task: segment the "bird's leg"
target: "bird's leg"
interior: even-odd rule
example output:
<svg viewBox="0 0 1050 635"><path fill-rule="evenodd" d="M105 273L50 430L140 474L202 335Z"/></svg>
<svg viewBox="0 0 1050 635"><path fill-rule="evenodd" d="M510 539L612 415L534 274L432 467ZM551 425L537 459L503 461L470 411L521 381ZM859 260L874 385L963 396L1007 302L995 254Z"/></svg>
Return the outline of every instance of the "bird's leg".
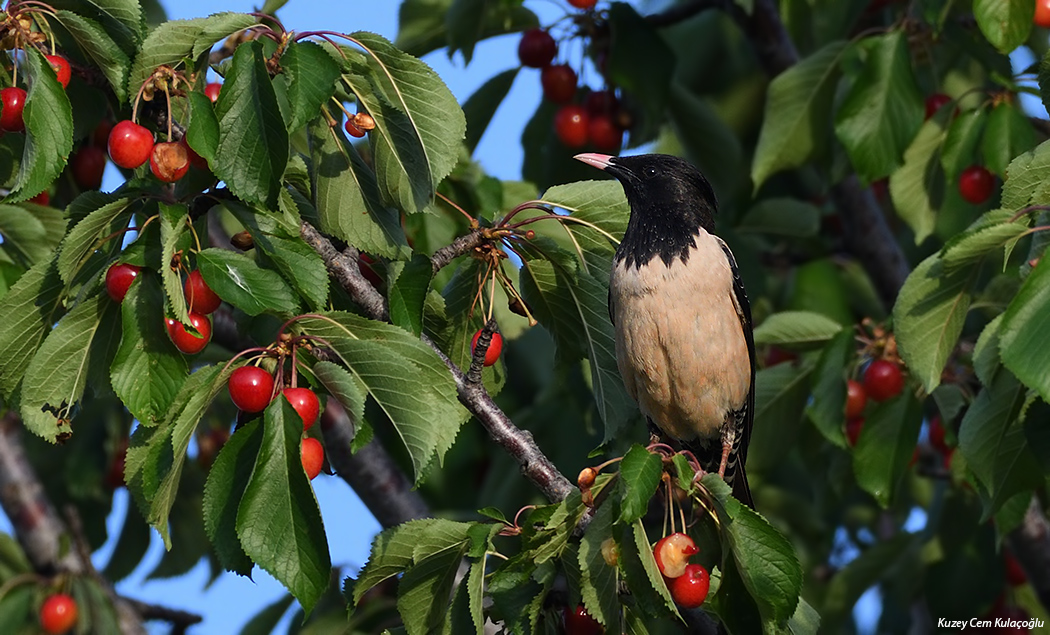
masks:
<svg viewBox="0 0 1050 635"><path fill-rule="evenodd" d="M735 422L730 415L726 422L722 425L721 432L722 453L718 473L721 478L725 479L725 472L729 458L735 444L736 429Z"/></svg>

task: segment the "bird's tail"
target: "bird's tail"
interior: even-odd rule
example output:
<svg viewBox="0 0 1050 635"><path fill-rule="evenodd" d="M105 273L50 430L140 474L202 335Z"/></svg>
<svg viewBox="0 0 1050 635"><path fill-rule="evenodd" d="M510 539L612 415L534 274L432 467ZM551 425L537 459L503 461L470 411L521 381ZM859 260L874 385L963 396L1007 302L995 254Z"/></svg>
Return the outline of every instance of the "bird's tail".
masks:
<svg viewBox="0 0 1050 635"><path fill-rule="evenodd" d="M735 498L752 509L756 509L750 489L744 465L741 461L736 467L735 473L732 483L732 493Z"/></svg>

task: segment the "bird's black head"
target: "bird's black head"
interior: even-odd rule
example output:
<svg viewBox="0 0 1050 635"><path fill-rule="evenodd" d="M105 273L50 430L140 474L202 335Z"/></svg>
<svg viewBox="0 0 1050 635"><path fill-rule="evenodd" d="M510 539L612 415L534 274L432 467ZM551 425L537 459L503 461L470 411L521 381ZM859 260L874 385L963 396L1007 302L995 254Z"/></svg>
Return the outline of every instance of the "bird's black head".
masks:
<svg viewBox="0 0 1050 635"><path fill-rule="evenodd" d="M625 235L616 255L617 260L626 260L626 266L642 266L658 255L668 267L676 258L688 258L689 249L695 245L694 238L701 229L713 234L717 204L714 192L706 178L686 160L669 155L655 154L621 157L587 153L575 156L578 160L603 170L620 180L631 208L631 215Z"/></svg>

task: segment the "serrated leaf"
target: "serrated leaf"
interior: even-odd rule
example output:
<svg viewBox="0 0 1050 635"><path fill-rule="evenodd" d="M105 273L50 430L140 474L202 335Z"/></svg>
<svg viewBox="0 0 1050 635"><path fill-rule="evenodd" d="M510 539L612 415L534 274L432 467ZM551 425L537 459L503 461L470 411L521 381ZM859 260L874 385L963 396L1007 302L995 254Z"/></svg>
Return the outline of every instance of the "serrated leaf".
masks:
<svg viewBox="0 0 1050 635"><path fill-rule="evenodd" d="M1025 223L1005 222L976 227L952 238L945 246L940 255L944 272L949 273L963 267L978 264L987 256L1004 248L1007 244L1023 235L1029 230Z"/></svg>
<svg viewBox="0 0 1050 635"><path fill-rule="evenodd" d="M662 472L662 462L660 457L640 445L635 444L628 450L620 464L620 476L623 482L623 496L620 504L621 508L620 521L626 524L632 523L639 519L647 512L649 503L659 484Z"/></svg>
<svg viewBox="0 0 1050 635"><path fill-rule="evenodd" d="M264 413L262 438L254 470L238 506L236 529L245 552L253 561L283 584L309 614L329 585L331 566L327 540L319 508L308 478L302 466L300 452L302 430L301 421L289 402L283 397L274 400Z"/></svg>
<svg viewBox="0 0 1050 635"><path fill-rule="evenodd" d="M618 569L606 562L602 552L602 544L607 540L613 540L613 527L616 517L614 505L609 501L599 507L580 541L578 560L581 572L580 584L583 603L587 610L594 619L613 630L618 625L620 603L617 593L618 577Z"/></svg>
<svg viewBox="0 0 1050 635"><path fill-rule="evenodd" d="M105 295L83 301L64 316L47 336L26 369L21 392L21 414L26 428L52 443L60 436L72 433L70 421L87 384L88 377L109 366L117 340L117 306Z"/></svg>
<svg viewBox="0 0 1050 635"><path fill-rule="evenodd" d="M340 238L368 253L399 259L411 253L396 211L382 204L375 175L362 159L355 147L321 120L315 120L309 127L310 148L314 164L313 177L314 200L320 219L320 229L327 234Z"/></svg>
<svg viewBox="0 0 1050 635"><path fill-rule="evenodd" d="M466 582L471 620L477 633L484 633L485 619L483 609L486 566L486 556L471 563Z"/></svg>
<svg viewBox="0 0 1050 635"><path fill-rule="evenodd" d="M981 332L975 344L972 357L974 372L983 385L987 386L992 384L995 375L1001 365L1000 350L1000 337L1002 322L1001 313L988 323Z"/></svg>
<svg viewBox="0 0 1050 635"><path fill-rule="evenodd" d="M280 275L273 271L259 267L251 258L241 254L218 248L208 248L197 254L198 267L206 283L219 297L250 315L258 315L264 312L271 312L279 314L296 314L299 304L291 291Z"/></svg>
<svg viewBox="0 0 1050 635"><path fill-rule="evenodd" d="M97 22L114 40L127 55L133 54L142 40L143 22L143 13L138 0L56 0L48 3L54 9L71 11Z"/></svg>
<svg viewBox="0 0 1050 635"><path fill-rule="evenodd" d="M652 546L649 542L642 520L639 519L632 523L630 540L633 544L633 552L638 558L643 568L648 585L661 601L663 607L681 621L681 618L664 578L655 559ZM631 585L632 592L641 594L643 592L633 587L636 582ZM624 543L629 542L625 538Z"/></svg>
<svg viewBox="0 0 1050 635"><path fill-rule="evenodd" d="M749 209L735 229L740 233L760 233L781 236L805 238L817 235L820 229L821 210L811 203L791 198L771 198L761 200Z"/></svg>
<svg viewBox="0 0 1050 635"><path fill-rule="evenodd" d="M438 631L444 623L449 609L449 600L461 561L466 552L466 544L458 544L430 554L416 561L399 580L397 608L409 635L424 635Z"/></svg>
<svg viewBox="0 0 1050 635"><path fill-rule="evenodd" d="M922 421L921 405L908 390L890 401L878 404L866 417L858 440L853 452L853 466L858 485L873 496L882 507L888 506L898 485L912 458Z"/></svg>
<svg viewBox="0 0 1050 635"><path fill-rule="evenodd" d="M21 277L0 300L0 312L4 317L0 322L0 350L5 351L0 357L0 391L8 399L22 380L26 369L31 362L38 348L61 314L60 301L64 286L54 261L45 261L34 266Z"/></svg>
<svg viewBox="0 0 1050 635"><path fill-rule="evenodd" d="M848 91L835 119L835 131L846 150L854 167L863 180L870 182L889 175L900 165L903 153L922 123L923 99L916 82L906 33L902 30L871 38L863 69Z"/></svg>
<svg viewBox="0 0 1050 635"><path fill-rule="evenodd" d="M833 41L780 74L771 82L766 100L765 113L751 170L752 179L757 190L772 173L801 166L826 147L830 131L831 109L840 58L849 45L842 41Z"/></svg>
<svg viewBox="0 0 1050 635"><path fill-rule="evenodd" d="M779 625L783 624L794 614L800 598L802 583L802 570L792 544L759 514L734 498L728 485L716 474L709 474L700 481L713 497L720 522L723 544L729 551L745 587L757 604L764 621Z"/></svg>
<svg viewBox="0 0 1050 635"><path fill-rule="evenodd" d="M973 12L979 28L987 39L1000 53L1007 54L1025 42L1031 29L1035 7L1035 0L973 0Z"/></svg>
<svg viewBox="0 0 1050 635"><path fill-rule="evenodd" d="M33 47L24 49L25 57L21 67L31 78L22 116L26 131L23 152L16 179L4 201L9 203L28 200L46 189L62 172L72 148L73 123L71 106L65 91L56 79L54 71L41 53Z"/></svg>
<svg viewBox="0 0 1050 635"><path fill-rule="evenodd" d="M855 349L853 333L849 330L843 330L837 334L825 348L820 357L813 374L812 401L806 408L807 414L822 435L829 441L842 448L846 447L846 441L842 430L846 401L845 369L848 360Z"/></svg>
<svg viewBox="0 0 1050 635"><path fill-rule="evenodd" d="M266 254L286 280L290 282L299 295L307 300L311 309L320 310L326 306L328 300L329 282L328 273L323 260L318 253L301 239L286 239L259 233L253 233L254 244Z"/></svg>
<svg viewBox="0 0 1050 635"><path fill-rule="evenodd" d="M756 345L774 344L791 349L806 350L819 347L827 342L843 329L841 324L821 314L805 311L785 311L769 315L754 331L754 340Z"/></svg>
<svg viewBox="0 0 1050 635"><path fill-rule="evenodd" d="M982 487L985 500L984 518L988 518L1007 500L1016 493L1038 486L1044 481L1039 463L1029 447L1022 422L1018 418L1025 400L1025 388L1009 371L1000 370L991 384L983 388L963 417L959 430L959 450Z"/></svg>
<svg viewBox="0 0 1050 635"><path fill-rule="evenodd" d="M111 226L123 215L131 213L131 200L123 198L104 205L93 211L71 229L62 242L57 260L58 269L62 279L68 283L75 278L83 264L100 246L100 240L110 233Z"/></svg>
<svg viewBox="0 0 1050 635"><path fill-rule="evenodd" d="M329 54L317 44L307 41L296 42L292 41L288 46L280 61L283 74L287 79L287 96L289 107L287 115L287 129L289 133L296 131L304 126L312 119L316 117L321 108L335 92L336 82L340 75L339 67Z"/></svg>
<svg viewBox="0 0 1050 635"><path fill-rule="evenodd" d="M463 110L466 122L465 144L469 152L473 153L496 112L509 92L516 78L520 68L513 68L502 72L490 78L469 97L463 105Z"/></svg>
<svg viewBox="0 0 1050 635"><path fill-rule="evenodd" d="M935 227L937 213L943 201L944 178L940 163L939 152L946 135L943 120L946 114L940 112L925 122L904 154L904 164L891 174L889 181L890 194L895 208L900 216L915 234L915 243L919 244L932 233Z"/></svg>
<svg viewBox="0 0 1050 635"><path fill-rule="evenodd" d="M921 381L929 393L940 383L942 371L961 333L964 320L972 299L972 287L975 282L977 267L968 267L946 272L938 256L934 254L919 264L908 277L899 293L893 310L894 328L900 353L910 373Z"/></svg>
<svg viewBox="0 0 1050 635"><path fill-rule="evenodd" d="M210 165L214 160L219 141L219 125L212 102L207 96L196 92L190 92L188 96L190 115L190 121L184 138L188 145L201 157L208 161Z"/></svg>
<svg viewBox="0 0 1050 635"><path fill-rule="evenodd" d="M398 33L395 46L409 54L421 57L448 44L449 33L446 27L445 15L454 0L407 0L399 6ZM487 14L479 39L520 31L539 26L538 18L533 12L517 3L496 3Z"/></svg>
<svg viewBox="0 0 1050 635"><path fill-rule="evenodd" d="M626 229L630 211L622 186L615 180L581 181L550 187L539 201L566 211L570 217L589 224L593 227L571 221L552 220L532 223L538 234L542 227L547 235L557 236L566 231L573 241L573 250L577 248L583 252L585 270L598 280L607 281L613 254ZM555 221L561 223L561 228L553 229Z"/></svg>
<svg viewBox="0 0 1050 635"><path fill-rule="evenodd" d="M344 368L331 362L319 361L311 369L314 375L324 386L330 395L336 398L346 411L352 422L357 423L364 419L365 395L359 381Z"/></svg>
<svg viewBox="0 0 1050 635"><path fill-rule="evenodd" d="M948 178L955 179L967 167L974 163L978 145L987 119L987 111L981 107L955 116L949 125L941 155L941 164Z"/></svg>
<svg viewBox="0 0 1050 635"><path fill-rule="evenodd" d="M131 59L102 27L99 23L67 10L56 10L55 18L68 30L84 53L94 64L110 84L118 103L127 100L126 79L131 67Z"/></svg>
<svg viewBox="0 0 1050 635"><path fill-rule="evenodd" d="M110 371L110 378L114 391L134 417L144 425L154 425L166 414L188 373L185 358L175 347L165 332L164 298L157 280L152 275L140 275L136 283L131 285L121 305L122 338Z"/></svg>
<svg viewBox="0 0 1050 635"><path fill-rule="evenodd" d="M810 395L810 376L813 369L811 364L803 362L800 368L790 363L783 363L757 371L755 382L755 405L754 424L748 449L747 462L748 469L761 473L780 465L784 460L784 448L795 446L804 419L802 415ZM841 375L833 378L842 381Z"/></svg>
<svg viewBox="0 0 1050 635"><path fill-rule="evenodd" d="M328 312L321 318L305 318L296 322L306 334L323 338L337 352L352 375L360 381L391 421L409 452L417 483L422 479L427 468L436 457L440 462L454 440L466 416L456 397L456 388L444 364L430 348L400 328L346 313Z"/></svg>
<svg viewBox="0 0 1050 635"><path fill-rule="evenodd" d="M456 99L434 71L424 63L396 49L389 41L375 34L357 31L349 37L368 54L352 63L353 75L344 76L363 107L375 118L376 128L368 135L373 148L378 186L383 198L402 210L411 213L424 210L433 197L437 184L449 174L457 162L466 127L465 119Z"/></svg>
<svg viewBox="0 0 1050 635"><path fill-rule="evenodd" d="M237 197L247 202L264 204L272 208L276 206L282 177L289 159L289 138L267 67L261 41L252 41L237 47L215 106L215 112L219 122L219 140L214 160L210 165L219 179L223 181Z"/></svg>
<svg viewBox="0 0 1050 635"><path fill-rule="evenodd" d="M981 154L985 168L1001 177L1005 177L1009 163L1017 156L1034 148L1038 141L1034 127L1018 106L1008 102L1002 102L992 109L982 141Z"/></svg>
<svg viewBox="0 0 1050 635"><path fill-rule="evenodd" d="M167 305L171 312L171 316L183 324L189 324L188 309L184 295L183 282L178 272L170 266L181 242L188 233L188 208L184 205L171 205L161 202L158 209L160 228L161 250L161 274L167 299Z"/></svg>
<svg viewBox="0 0 1050 635"><path fill-rule="evenodd" d="M388 296L389 311L392 323L417 336L422 333L424 304L433 275L433 266L429 258L421 254L416 254L408 263L394 263L394 274L391 281Z"/></svg>
<svg viewBox="0 0 1050 635"><path fill-rule="evenodd" d="M1046 175L1050 170L1050 142L1043 142L1032 151L1020 155L1011 162L1007 170L1008 177L1004 183L1001 200L1002 208L1010 210L1019 210L1029 205L1050 203L1050 190L1046 182Z"/></svg>
<svg viewBox="0 0 1050 635"><path fill-rule="evenodd" d="M142 43L132 65L127 85L129 97L136 95L139 88L160 65L176 66L186 58L194 60L207 51L218 41L236 32L255 25L255 17L243 13L221 12L206 17L187 20L173 20L165 22L153 29Z"/></svg>
<svg viewBox="0 0 1050 635"><path fill-rule="evenodd" d="M63 227L66 223L59 212L43 207L31 211L21 206L0 204L0 243L5 251L12 250L17 253L7 255L23 259L30 266L44 260L49 260L58 244L53 237L56 232L50 228L58 229L64 235Z"/></svg>
<svg viewBox="0 0 1050 635"><path fill-rule="evenodd" d="M1003 316L1000 334L1000 348L1003 364L1026 385L1036 390L1045 401L1050 402L1050 351L1045 338L1041 336L1049 326L1050 309L1050 259L1043 257L1027 277L1016 295L1010 302Z"/></svg>
<svg viewBox="0 0 1050 635"><path fill-rule="evenodd" d="M466 545L473 524L429 518L410 521L382 531L373 539L369 560L354 585L353 602L358 603L367 591L377 584L408 569L413 563L438 552L461 545Z"/></svg>

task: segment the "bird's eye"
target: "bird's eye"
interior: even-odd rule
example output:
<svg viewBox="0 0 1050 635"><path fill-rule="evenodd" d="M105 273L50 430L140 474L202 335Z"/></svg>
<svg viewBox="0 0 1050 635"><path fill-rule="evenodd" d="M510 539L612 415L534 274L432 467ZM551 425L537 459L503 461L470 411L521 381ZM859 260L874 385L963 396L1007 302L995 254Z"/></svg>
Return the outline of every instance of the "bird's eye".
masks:
<svg viewBox="0 0 1050 635"><path fill-rule="evenodd" d="M655 177L657 174L657 169L651 166L647 166L649 167L644 168L643 172L645 177L648 178Z"/></svg>

